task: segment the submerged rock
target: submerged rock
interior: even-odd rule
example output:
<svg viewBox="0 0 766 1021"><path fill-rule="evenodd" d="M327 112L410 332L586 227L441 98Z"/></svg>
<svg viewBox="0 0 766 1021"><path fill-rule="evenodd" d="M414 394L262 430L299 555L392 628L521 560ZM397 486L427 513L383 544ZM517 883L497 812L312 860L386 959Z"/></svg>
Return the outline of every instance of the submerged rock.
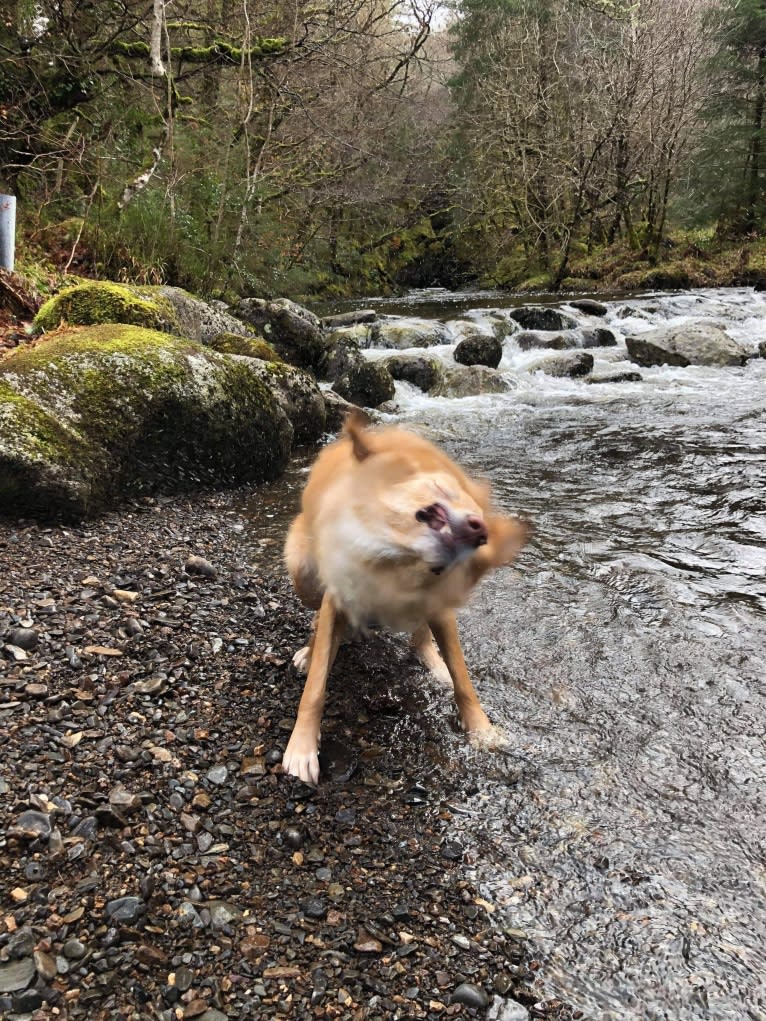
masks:
<svg viewBox="0 0 766 1021"><path fill-rule="evenodd" d="M617 346L617 341L615 334L607 328L603 327L596 327L595 329L583 331L583 337L582 346L585 348Z"/></svg>
<svg viewBox="0 0 766 1021"><path fill-rule="evenodd" d="M691 365L716 366L733 366L744 365L748 357L739 345L729 337L722 326L701 320L680 326L666 326L651 330L636 336L626 337L626 345L630 359L642 366L668 365L685 367Z"/></svg>
<svg viewBox="0 0 766 1021"><path fill-rule="evenodd" d="M0 509L3 513L75 519L115 505L123 496L151 491L177 491L201 484L223 484L272 478L282 470L290 453L293 430L275 392L266 385L253 360L221 355L188 340L132 326L105 325L64 332L32 347L17 349L0 362Z"/></svg>
<svg viewBox="0 0 766 1021"><path fill-rule="evenodd" d="M526 351L535 349L564 350L578 348L579 344L576 336L572 334L547 334L531 331L523 331L515 334L514 339L521 350Z"/></svg>

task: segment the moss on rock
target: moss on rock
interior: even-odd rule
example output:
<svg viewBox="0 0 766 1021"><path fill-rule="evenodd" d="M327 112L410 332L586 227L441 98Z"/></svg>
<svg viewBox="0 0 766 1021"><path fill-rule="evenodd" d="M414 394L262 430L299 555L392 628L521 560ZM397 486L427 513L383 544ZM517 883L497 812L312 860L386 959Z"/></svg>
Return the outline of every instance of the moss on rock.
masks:
<svg viewBox="0 0 766 1021"><path fill-rule="evenodd" d="M220 353L240 355L268 362L280 363L282 360L274 348L265 340L256 336L247 336L226 332L213 339L210 345L214 350Z"/></svg>
<svg viewBox="0 0 766 1021"><path fill-rule="evenodd" d="M65 331L31 347L19 348L0 363L0 513L28 513L44 517L78 517L113 505L126 495L158 490L177 491L201 484L225 484L274 478L285 465L292 444L292 428L273 390L251 367L252 361L218 354L187 340L129 325L104 325Z"/></svg>
<svg viewBox="0 0 766 1021"><path fill-rule="evenodd" d="M89 282L65 289L46 302L35 317L33 325L36 332L51 332L63 323L74 325L90 325L110 323L126 323L166 332L179 332L177 317L171 302L160 294L157 288L141 288L131 285L108 282Z"/></svg>

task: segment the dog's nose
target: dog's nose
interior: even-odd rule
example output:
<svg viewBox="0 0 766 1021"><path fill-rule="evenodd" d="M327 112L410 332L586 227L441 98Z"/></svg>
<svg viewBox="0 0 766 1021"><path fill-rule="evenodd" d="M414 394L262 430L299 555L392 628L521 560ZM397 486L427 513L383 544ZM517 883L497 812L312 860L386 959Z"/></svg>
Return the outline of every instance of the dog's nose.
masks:
<svg viewBox="0 0 766 1021"><path fill-rule="evenodd" d="M488 539L488 533L487 528L483 520L478 516L468 514L465 519L464 524L466 540L472 545L477 548L487 543Z"/></svg>

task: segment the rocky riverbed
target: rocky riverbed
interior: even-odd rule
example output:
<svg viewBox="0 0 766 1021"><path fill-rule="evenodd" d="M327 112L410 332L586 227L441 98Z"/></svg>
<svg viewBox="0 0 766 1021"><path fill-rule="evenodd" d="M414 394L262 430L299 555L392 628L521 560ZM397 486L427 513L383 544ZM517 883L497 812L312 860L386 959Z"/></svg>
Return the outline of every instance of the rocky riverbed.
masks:
<svg viewBox="0 0 766 1021"><path fill-rule="evenodd" d="M557 1000L544 1002L536 984L544 969L519 930L505 929L463 873L471 854L455 837L454 813L471 793L472 777L488 765L432 710L436 695L401 640L381 638L343 648L335 671L325 723L322 785L315 792L282 775L279 764L302 686L289 661L310 625L261 535L241 514L241 493L145 501L82 526L46 528L28 523L0 522L0 777L2 888L0 923L0 1017L105 1019L382 1018L488 1017L516 1021L532 1016L565 1019L579 1016ZM506 782L509 801L517 797L514 770L500 759L491 766Z"/></svg>

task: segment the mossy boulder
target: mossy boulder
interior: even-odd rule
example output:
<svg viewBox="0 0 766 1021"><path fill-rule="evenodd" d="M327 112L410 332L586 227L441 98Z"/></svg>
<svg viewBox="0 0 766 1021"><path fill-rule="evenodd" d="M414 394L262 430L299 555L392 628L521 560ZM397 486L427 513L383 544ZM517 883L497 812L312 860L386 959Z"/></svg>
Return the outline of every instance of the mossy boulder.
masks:
<svg viewBox="0 0 766 1021"><path fill-rule="evenodd" d="M347 372L334 383L332 389L347 401L363 407L375 408L392 399L395 393L394 381L388 369L380 362L363 360L359 363L351 365Z"/></svg>
<svg viewBox="0 0 766 1021"><path fill-rule="evenodd" d="M188 340L130 325L107 325L61 331L37 345L19 348L0 361L0 514L76 519L118 504L126 496L155 491L179 491L201 485L221 485L272 479L285 467L292 446L293 428L275 393L253 367L264 363L219 354Z"/></svg>
<svg viewBox="0 0 766 1021"><path fill-rule="evenodd" d="M37 333L53 331L62 324L79 325L92 325L112 323L130 324L165 332L180 332L175 311L170 301L158 294L156 288L141 288L124 284L94 281L66 288L43 304L32 323Z"/></svg>
<svg viewBox="0 0 766 1021"><path fill-rule="evenodd" d="M185 337L207 345L224 333L247 336L249 332L243 323L222 309L216 308L180 288L165 286L142 286L102 281L90 281L64 289L43 305L34 320L34 328L37 333L50 332L63 324L85 326L112 323L130 324Z"/></svg>
<svg viewBox="0 0 766 1021"><path fill-rule="evenodd" d="M313 313L288 299L266 300L258 298L247 298L241 300L233 310L240 319L264 335L284 360L299 367L318 372L322 370L327 348L320 321Z"/></svg>
<svg viewBox="0 0 766 1021"><path fill-rule="evenodd" d="M280 361L265 361L261 359L250 359L251 363L250 368L276 398L292 425L294 445L308 444L316 441L325 432L327 415L326 403L314 377L310 373Z"/></svg>
<svg viewBox="0 0 766 1021"><path fill-rule="evenodd" d="M217 336L210 344L213 350L225 354L238 355L265 361L278 363L282 361L275 349L265 340L254 335L240 335L226 332Z"/></svg>

